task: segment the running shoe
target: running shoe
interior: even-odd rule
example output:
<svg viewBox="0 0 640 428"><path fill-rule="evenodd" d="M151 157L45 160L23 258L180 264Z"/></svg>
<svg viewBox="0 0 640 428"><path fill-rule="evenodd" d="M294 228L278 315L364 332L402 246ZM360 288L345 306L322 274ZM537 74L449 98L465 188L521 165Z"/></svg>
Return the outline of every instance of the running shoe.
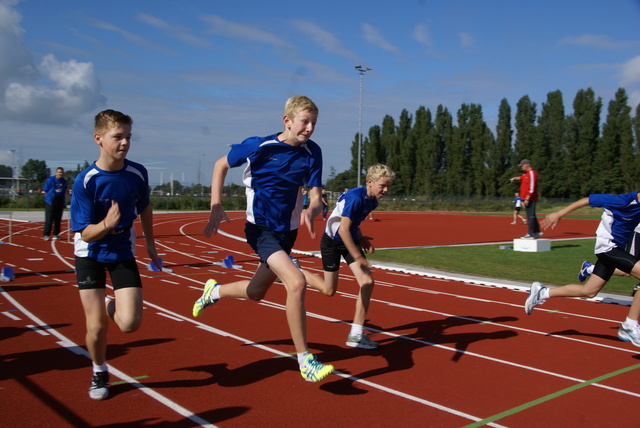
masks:
<svg viewBox="0 0 640 428"><path fill-rule="evenodd" d="M636 284L633 289L631 293L631 296L634 297L636 293L640 288L640 282Z"/></svg>
<svg viewBox="0 0 640 428"><path fill-rule="evenodd" d="M532 284L529 295L525 302L524 308L527 315L531 314L534 307L543 304L545 300L540 298L541 291L547 288L541 283L535 280Z"/></svg>
<svg viewBox="0 0 640 428"><path fill-rule="evenodd" d="M107 398L109 394L108 392L109 372L98 372L94 373L88 393L90 398L94 400L103 400Z"/></svg>
<svg viewBox="0 0 640 428"><path fill-rule="evenodd" d="M353 336L349 335L348 336L346 343L347 346L356 348L367 349L376 349L380 346L378 343L368 338L367 334L361 333L363 334Z"/></svg>
<svg viewBox="0 0 640 428"><path fill-rule="evenodd" d="M50 239L50 237L48 236L43 236L43 240L45 241L49 241Z"/></svg>
<svg viewBox="0 0 640 428"><path fill-rule="evenodd" d="M587 269L593 265L588 261L584 261L579 272L578 277L579 282L583 282L592 274Z"/></svg>
<svg viewBox="0 0 640 428"><path fill-rule="evenodd" d="M535 238L535 236L528 234L527 234L523 236L522 235L521 239L530 240L536 239Z"/></svg>
<svg viewBox="0 0 640 428"><path fill-rule="evenodd" d="M536 238L538 238L544 235L544 233L542 232L537 232L539 233L535 233L534 236Z"/></svg>
<svg viewBox="0 0 640 428"><path fill-rule="evenodd" d="M516 224L516 221L514 221L509 224L513 224L512 225Z"/></svg>
<svg viewBox="0 0 640 428"><path fill-rule="evenodd" d="M300 267L300 263L299 260L297 258L291 257L291 259L295 266L299 269L302 267Z"/></svg>
<svg viewBox="0 0 640 428"><path fill-rule="evenodd" d="M626 327L624 323L620 327L618 331L618 338L623 341L627 342L631 342L634 346L640 347L640 326L636 325L631 328Z"/></svg>
<svg viewBox="0 0 640 428"><path fill-rule="evenodd" d="M300 369L301 375L306 381L315 382L319 381L323 379L335 371L333 365L327 365L323 364L313 355L309 353L305 359Z"/></svg>
<svg viewBox="0 0 640 428"><path fill-rule="evenodd" d="M58 235L54 235L52 239L53 240L60 240L60 237Z"/></svg>
<svg viewBox="0 0 640 428"><path fill-rule="evenodd" d="M205 308L213 304L217 303L218 299L211 299L210 296L212 291L215 287L219 287L219 284L213 279L209 279L205 284L202 296L194 303L192 313L194 317L198 317L202 312Z"/></svg>

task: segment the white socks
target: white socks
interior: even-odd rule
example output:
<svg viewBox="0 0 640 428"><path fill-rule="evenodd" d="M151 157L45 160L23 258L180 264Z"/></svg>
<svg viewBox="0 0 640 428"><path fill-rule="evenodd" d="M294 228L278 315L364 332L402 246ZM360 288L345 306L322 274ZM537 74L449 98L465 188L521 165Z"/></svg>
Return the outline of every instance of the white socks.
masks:
<svg viewBox="0 0 640 428"><path fill-rule="evenodd" d="M638 326L638 320L634 320L627 317L623 324L627 328L634 328Z"/></svg>
<svg viewBox="0 0 640 428"><path fill-rule="evenodd" d="M302 366L307 356L310 354L309 351L305 351L304 353L298 353L297 356L298 362L300 367L302 368Z"/></svg>
<svg viewBox="0 0 640 428"><path fill-rule="evenodd" d="M99 372L108 372L108 367L106 362L102 363L104 364L98 365L92 362L93 368L93 373L95 374Z"/></svg>
<svg viewBox="0 0 640 428"><path fill-rule="evenodd" d="M352 324L349 336L361 336L363 332L363 327L362 325L358 325Z"/></svg>

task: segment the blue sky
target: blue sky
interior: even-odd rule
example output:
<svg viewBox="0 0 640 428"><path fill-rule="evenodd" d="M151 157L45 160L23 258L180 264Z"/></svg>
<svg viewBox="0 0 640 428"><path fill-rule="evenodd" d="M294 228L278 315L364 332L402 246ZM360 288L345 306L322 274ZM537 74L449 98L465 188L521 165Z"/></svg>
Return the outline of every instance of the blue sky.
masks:
<svg viewBox="0 0 640 428"><path fill-rule="evenodd" d="M281 130L283 103L290 95L307 94L321 108L314 139L324 150L325 179L332 168L339 172L349 169L351 144L358 130L360 77L354 67L360 65L373 68L363 76L363 132L389 115L397 119L404 108L413 114L421 105L434 111L441 103L455 115L462 103L481 104L487 123L495 130L496 109L505 97L514 111L518 100L526 94L540 107L549 92L561 89L568 114L577 91L591 87L607 106L618 88L625 87L633 107L640 103L640 0L560 0L515 1L449 0L388 0L301 2L173 0L142 1L0 0L0 164L17 165L32 159L46 160L48 166L70 168L97 159L98 149L92 139L92 116L107 107L122 111L134 117L134 135L129 158L147 165L152 185L172 179L188 184L209 184L214 162L228 151L228 145L255 135L267 135ZM236 168L229 179L239 183L241 172Z"/></svg>

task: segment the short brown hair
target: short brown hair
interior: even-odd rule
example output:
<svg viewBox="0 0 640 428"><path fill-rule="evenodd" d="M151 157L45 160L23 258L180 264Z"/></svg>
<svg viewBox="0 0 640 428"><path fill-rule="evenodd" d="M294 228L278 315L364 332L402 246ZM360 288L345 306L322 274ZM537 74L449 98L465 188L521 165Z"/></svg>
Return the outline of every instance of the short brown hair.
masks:
<svg viewBox="0 0 640 428"><path fill-rule="evenodd" d="M102 134L112 127L117 124L121 124L132 125L133 121L131 117L123 113L111 109L107 109L99 113L95 116L94 127L94 133L98 134Z"/></svg>

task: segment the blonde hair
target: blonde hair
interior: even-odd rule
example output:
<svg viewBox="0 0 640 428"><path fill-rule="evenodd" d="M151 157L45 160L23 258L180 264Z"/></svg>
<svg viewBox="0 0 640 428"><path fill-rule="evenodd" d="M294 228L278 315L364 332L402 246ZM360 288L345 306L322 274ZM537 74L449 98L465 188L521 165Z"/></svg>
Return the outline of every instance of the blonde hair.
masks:
<svg viewBox="0 0 640 428"><path fill-rule="evenodd" d="M292 120L299 112L304 111L308 111L317 115L319 112L318 108L314 102L306 96L303 95L291 96L286 102L284 110L284 115L288 117Z"/></svg>
<svg viewBox="0 0 640 428"><path fill-rule="evenodd" d="M111 128L117 124L133 125L133 121L131 117L125 114L118 111L108 109L99 113L95 116L94 125L94 134L103 134Z"/></svg>
<svg viewBox="0 0 640 428"><path fill-rule="evenodd" d="M366 180L372 180L370 181L375 182L382 178L388 178L392 182L395 180L396 176L395 172L394 172L387 166L383 164L376 164L369 167L367 171Z"/></svg>

